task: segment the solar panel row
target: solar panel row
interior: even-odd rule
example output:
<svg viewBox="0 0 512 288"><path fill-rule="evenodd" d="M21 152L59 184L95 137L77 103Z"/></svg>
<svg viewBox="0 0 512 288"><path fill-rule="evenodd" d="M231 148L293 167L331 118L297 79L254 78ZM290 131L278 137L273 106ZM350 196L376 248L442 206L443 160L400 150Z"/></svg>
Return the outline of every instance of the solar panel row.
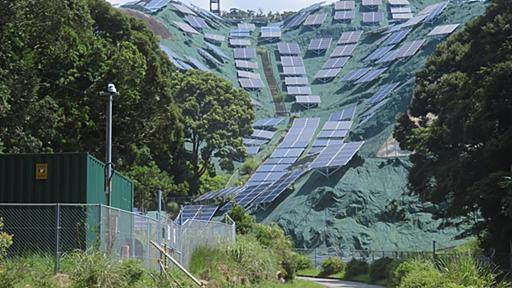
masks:
<svg viewBox="0 0 512 288"><path fill-rule="evenodd" d="M298 56L282 56L281 59L281 65L284 67L288 66L286 67L304 66L304 63L302 58Z"/></svg>
<svg viewBox="0 0 512 288"><path fill-rule="evenodd" d="M355 115L356 109L358 107L354 106L351 106L351 107L343 109L344 110L333 112L330 116L329 121L352 121Z"/></svg>
<svg viewBox="0 0 512 288"><path fill-rule="evenodd" d="M225 36L216 34L208 33L207 32L204 36L205 40L211 42L216 43L220 43L224 41L225 40Z"/></svg>
<svg viewBox="0 0 512 288"><path fill-rule="evenodd" d="M363 33L363 31L359 30L355 31L353 31L343 32L340 38L337 43L337 45L348 44L358 43Z"/></svg>
<svg viewBox="0 0 512 288"><path fill-rule="evenodd" d="M254 48L234 48L234 58L237 59L244 59L244 60L248 59L252 59L256 58L256 49Z"/></svg>
<svg viewBox="0 0 512 288"><path fill-rule="evenodd" d="M386 84L380 87L378 91L370 98L366 101L370 104L375 104L381 101L394 91L400 84L399 82L393 82L395 83Z"/></svg>
<svg viewBox="0 0 512 288"><path fill-rule="evenodd" d="M341 10L354 10L355 8L355 1L339 1L335 3L335 9L336 11Z"/></svg>
<svg viewBox="0 0 512 288"><path fill-rule="evenodd" d="M350 44L346 45L341 45L336 47L332 52L330 56L330 58L341 57L348 56L352 56L353 53L357 45L358 44Z"/></svg>
<svg viewBox="0 0 512 288"><path fill-rule="evenodd" d="M339 20L343 21L347 20L351 20L355 18L355 12L354 10L350 10L348 11L336 11L334 16L334 20Z"/></svg>
<svg viewBox="0 0 512 288"><path fill-rule="evenodd" d="M451 24L447 25L440 25L435 27L428 35L428 36L432 36L445 35L453 33L460 25L461 24Z"/></svg>
<svg viewBox="0 0 512 288"><path fill-rule="evenodd" d="M326 50L330 47L332 40L332 38L314 38L316 39L312 39L308 47L308 50L313 51L319 51Z"/></svg>
<svg viewBox="0 0 512 288"><path fill-rule="evenodd" d="M251 45L251 43L250 39L230 38L232 39L229 40L230 46L235 47L246 47Z"/></svg>
<svg viewBox="0 0 512 288"><path fill-rule="evenodd" d="M224 64L221 62L207 51L201 48L199 48L198 51L199 54L208 61L218 66L222 66Z"/></svg>
<svg viewBox="0 0 512 288"><path fill-rule="evenodd" d="M371 24L378 23L384 20L384 13L382 12L365 12L363 13L362 14L362 22L364 23Z"/></svg>
<svg viewBox="0 0 512 288"><path fill-rule="evenodd" d="M370 68L361 68L357 69L351 70L340 80L349 82L351 81L355 81L359 79L365 75L366 73L370 71Z"/></svg>
<svg viewBox="0 0 512 288"><path fill-rule="evenodd" d="M367 61L375 61L382 58L385 55L395 47L395 45L388 45L390 46L386 46L380 47L374 51L366 58L364 59Z"/></svg>
<svg viewBox="0 0 512 288"><path fill-rule="evenodd" d="M281 28L279 27L272 26L269 26L265 27L261 27L261 38L281 38L282 34Z"/></svg>
<svg viewBox="0 0 512 288"><path fill-rule="evenodd" d="M260 74L252 72L245 71L241 70L237 70L238 79L239 78L244 78L257 79L261 79Z"/></svg>
<svg viewBox="0 0 512 288"><path fill-rule="evenodd" d="M266 119L261 119L254 122L252 126L255 128L273 128L281 123L285 119L279 118L268 118Z"/></svg>
<svg viewBox="0 0 512 288"><path fill-rule="evenodd" d="M326 13L321 13L317 14L309 15L304 22L303 26L317 26L321 25L325 22L327 15Z"/></svg>
<svg viewBox="0 0 512 288"><path fill-rule="evenodd" d="M320 152L320 153L316 158L310 165L310 169L334 168L339 167L345 166L352 159L362 146L365 142L351 142L341 144L328 146Z"/></svg>
<svg viewBox="0 0 512 288"><path fill-rule="evenodd" d="M291 55L295 56L300 55L300 48L298 44L294 42L293 43L289 43L281 42L277 44L278 50L280 55L283 56L287 55Z"/></svg>
<svg viewBox="0 0 512 288"><path fill-rule="evenodd" d="M371 70L369 71L363 76L356 81L355 82L356 84L367 83L365 82L370 82L376 79L388 69L385 66L384 68L380 68Z"/></svg>
<svg viewBox="0 0 512 288"><path fill-rule="evenodd" d="M288 86L304 86L309 85L309 82L307 77L285 77L285 85Z"/></svg>
<svg viewBox="0 0 512 288"><path fill-rule="evenodd" d="M206 47L206 49L210 51L216 55L220 58L225 60L229 60L230 58L218 47L214 45L209 43L205 43Z"/></svg>
<svg viewBox="0 0 512 288"><path fill-rule="evenodd" d="M213 217L219 207L217 206L195 205L186 205L188 206L183 206L178 216L178 218L181 224L185 223L187 221L210 221Z"/></svg>
<svg viewBox="0 0 512 288"><path fill-rule="evenodd" d="M185 16L185 19L192 27L200 29L204 29L209 27L205 20L199 17L190 15L186 15L188 16Z"/></svg>
<svg viewBox="0 0 512 288"><path fill-rule="evenodd" d="M342 69L340 68L331 68L329 69L324 69L320 70L315 74L314 78L317 79L330 79L334 78L340 73Z"/></svg>
<svg viewBox="0 0 512 288"><path fill-rule="evenodd" d="M183 22L173 21L173 24L179 29L186 33L197 34L199 34L200 33L188 24Z"/></svg>
<svg viewBox="0 0 512 288"><path fill-rule="evenodd" d="M244 60L235 60L235 67L241 69L258 69L258 65L257 62L255 62Z"/></svg>
<svg viewBox="0 0 512 288"><path fill-rule="evenodd" d="M196 15L191 9L181 4L177 3L172 3L172 4L176 10L182 14L187 15Z"/></svg>
<svg viewBox="0 0 512 288"><path fill-rule="evenodd" d="M241 78L238 79L242 88L250 90L260 89L264 87L264 85L261 79L260 79Z"/></svg>

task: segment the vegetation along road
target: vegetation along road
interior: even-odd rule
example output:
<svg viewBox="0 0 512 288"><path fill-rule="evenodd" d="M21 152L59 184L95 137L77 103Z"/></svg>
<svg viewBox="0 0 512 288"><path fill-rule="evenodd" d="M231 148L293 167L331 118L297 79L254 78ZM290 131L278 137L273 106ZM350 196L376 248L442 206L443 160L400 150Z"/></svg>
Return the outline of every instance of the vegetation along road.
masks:
<svg viewBox="0 0 512 288"><path fill-rule="evenodd" d="M352 282L348 281L344 281L336 279L321 278L307 277L296 277L303 280L305 280L312 281L319 284L323 285L324 287L335 288L382 288L382 286L365 284L365 283Z"/></svg>

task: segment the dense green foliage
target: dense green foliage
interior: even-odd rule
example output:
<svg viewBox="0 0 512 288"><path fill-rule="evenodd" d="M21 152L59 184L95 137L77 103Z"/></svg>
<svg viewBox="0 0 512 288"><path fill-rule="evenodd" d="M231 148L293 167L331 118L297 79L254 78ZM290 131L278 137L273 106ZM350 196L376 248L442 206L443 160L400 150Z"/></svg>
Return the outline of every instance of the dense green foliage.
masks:
<svg viewBox="0 0 512 288"><path fill-rule="evenodd" d="M0 138L0 153L68 152L87 151L102 160L104 154L106 97L99 96L99 92L105 90L107 83L114 82L121 94L114 99L113 114L113 151L115 168L125 172L136 181L136 204L143 209L154 208L153 196L159 188L168 194L198 193L200 189L200 178L207 171L214 178L212 158L219 156L223 169L232 166L230 154L234 148L236 156L243 155L241 137L250 133L250 124L254 117L248 94L234 87L227 81L206 73L194 71L182 74L178 72L159 47L159 40L146 27L144 23L113 8L104 0L50 1L0 1ZM184 140L195 144L189 150Z"/></svg>
<svg viewBox="0 0 512 288"><path fill-rule="evenodd" d="M467 25L463 31L455 34L445 43L440 45L428 61L425 69L417 74L417 85L408 115L402 116L394 133L404 149L416 152L411 156L413 166L409 175L410 188L423 199L443 205L439 212L440 216L474 215L480 213L485 222L474 227L483 240L483 245L487 252L494 251L499 262L505 265L509 250L509 241L512 237L512 191L509 186L499 185L509 176L512 159L512 85L512 10L512 6L508 0L493 0L489 6L486 14Z"/></svg>
<svg viewBox="0 0 512 288"><path fill-rule="evenodd" d="M2 261L7 254L9 248L13 243L13 239L12 235L8 234L7 232L3 231L4 225L3 220L4 219L0 218L0 261Z"/></svg>
<svg viewBox="0 0 512 288"><path fill-rule="evenodd" d="M327 276L342 272L345 270L345 263L340 259L331 257L324 260L321 265L321 275Z"/></svg>
<svg viewBox="0 0 512 288"><path fill-rule="evenodd" d="M352 260L347 263L345 271L345 277L349 279L356 276L361 275L368 273L369 269L369 265L366 261L360 260L353 258Z"/></svg>
<svg viewBox="0 0 512 288"><path fill-rule="evenodd" d="M378 259L371 263L369 267L369 276L371 281L377 281L384 280L388 278L391 272L395 267L395 261L390 258L384 257L379 259Z"/></svg>

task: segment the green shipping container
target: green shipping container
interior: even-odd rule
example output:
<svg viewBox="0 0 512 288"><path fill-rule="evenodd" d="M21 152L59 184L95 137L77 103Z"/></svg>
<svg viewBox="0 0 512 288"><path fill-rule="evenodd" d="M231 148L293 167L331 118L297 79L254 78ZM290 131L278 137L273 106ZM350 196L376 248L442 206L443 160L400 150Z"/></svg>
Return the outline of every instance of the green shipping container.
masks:
<svg viewBox="0 0 512 288"><path fill-rule="evenodd" d="M87 153L59 153L57 154L0 154L0 203L62 203L85 204L106 204L104 172L104 164ZM112 183L111 206L127 211L133 211L134 184L129 179L114 171Z"/></svg>

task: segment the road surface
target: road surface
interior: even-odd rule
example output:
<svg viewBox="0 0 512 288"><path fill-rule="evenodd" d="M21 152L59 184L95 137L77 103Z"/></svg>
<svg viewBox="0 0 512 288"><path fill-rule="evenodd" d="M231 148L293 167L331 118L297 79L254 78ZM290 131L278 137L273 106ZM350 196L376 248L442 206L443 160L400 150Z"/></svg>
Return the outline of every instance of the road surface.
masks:
<svg viewBox="0 0 512 288"><path fill-rule="evenodd" d="M319 284L329 288L385 288L382 286L365 284L363 283L359 283L355 282L345 281L334 279L315 278L309 277L296 277L299 279L311 281Z"/></svg>

